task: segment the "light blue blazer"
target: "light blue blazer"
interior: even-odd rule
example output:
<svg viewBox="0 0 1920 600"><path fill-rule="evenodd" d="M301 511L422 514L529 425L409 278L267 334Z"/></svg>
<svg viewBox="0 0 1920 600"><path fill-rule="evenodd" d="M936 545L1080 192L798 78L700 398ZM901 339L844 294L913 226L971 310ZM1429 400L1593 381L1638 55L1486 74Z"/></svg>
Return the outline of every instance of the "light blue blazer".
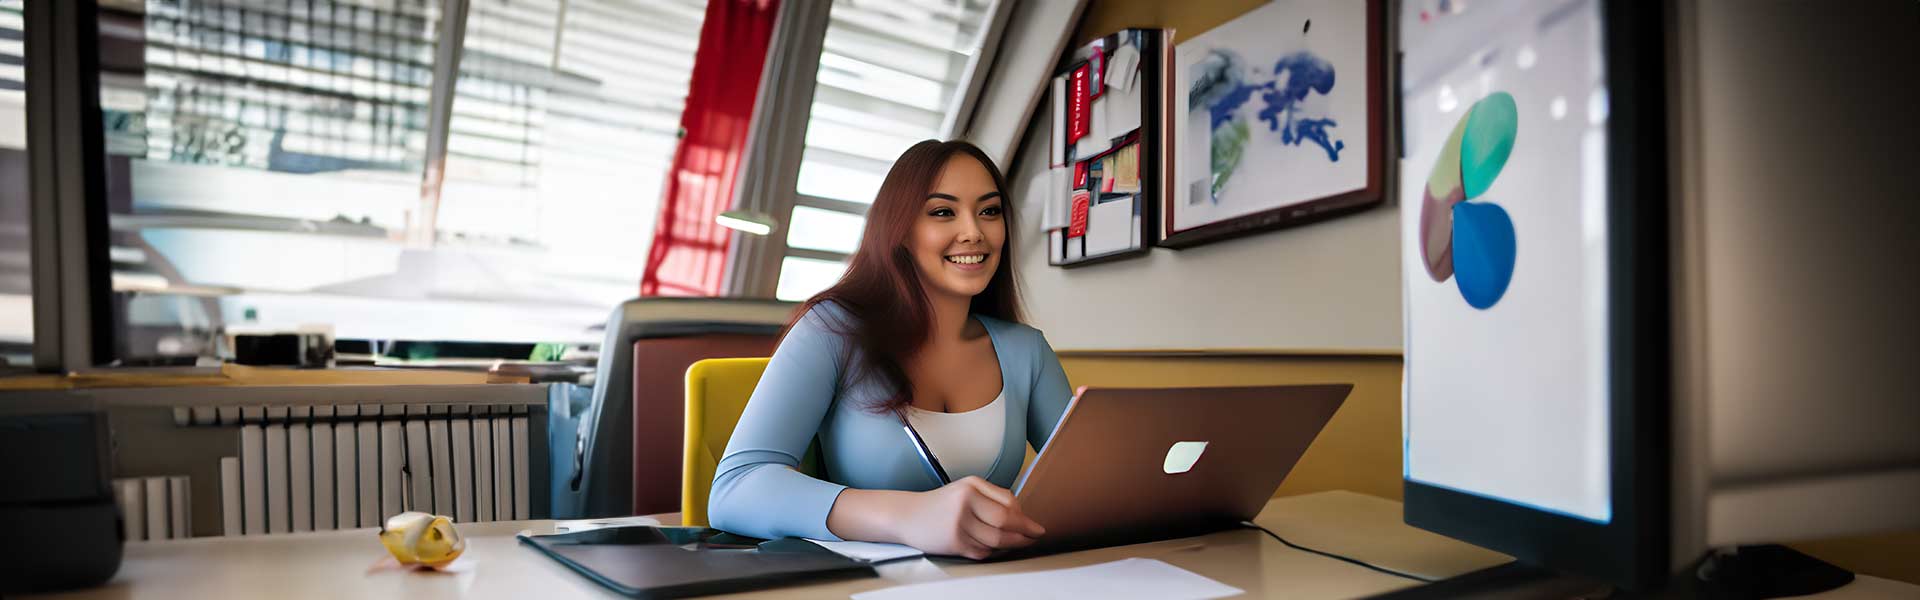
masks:
<svg viewBox="0 0 1920 600"><path fill-rule="evenodd" d="M796 323L775 352L734 431L717 467L708 506L711 526L741 535L768 539L789 536L839 541L825 523L838 494L846 488L924 491L939 487L939 482L927 472L894 412L876 413L872 408L882 400L880 386L869 378L848 377L861 358L857 350L850 357L845 350L851 341L837 333L854 317L836 303L818 303ZM1010 489L1022 465L1027 444L1043 449L1072 396L1059 360L1037 329L975 314L986 329L999 363L1007 411L1002 448L986 479ZM826 480L817 479L794 470L817 434Z"/></svg>

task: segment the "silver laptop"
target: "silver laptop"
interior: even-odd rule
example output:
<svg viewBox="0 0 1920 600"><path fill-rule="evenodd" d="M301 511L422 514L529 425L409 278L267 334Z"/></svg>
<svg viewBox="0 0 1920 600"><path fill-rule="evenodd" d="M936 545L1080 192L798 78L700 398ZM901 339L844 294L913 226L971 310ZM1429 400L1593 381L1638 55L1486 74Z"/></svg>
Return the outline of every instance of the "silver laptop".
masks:
<svg viewBox="0 0 1920 600"><path fill-rule="evenodd" d="M1353 389L1351 384L1184 388L1081 388L1044 448L1013 488L1023 510L1048 531L1032 546L1007 553L1011 556L1184 537L1229 528L1255 517Z"/></svg>

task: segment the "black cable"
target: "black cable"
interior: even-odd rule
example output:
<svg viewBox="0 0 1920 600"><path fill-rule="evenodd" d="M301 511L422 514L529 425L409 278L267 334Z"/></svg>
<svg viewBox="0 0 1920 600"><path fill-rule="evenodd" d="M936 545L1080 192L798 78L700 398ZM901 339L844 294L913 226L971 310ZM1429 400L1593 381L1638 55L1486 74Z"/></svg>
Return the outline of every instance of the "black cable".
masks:
<svg viewBox="0 0 1920 600"><path fill-rule="evenodd" d="M1272 531L1251 521L1242 521L1241 525L1262 531L1281 543L1291 548L1345 562L1381 573L1426 583L1433 583L1437 580L1381 567L1356 559L1298 545L1291 542Z"/></svg>

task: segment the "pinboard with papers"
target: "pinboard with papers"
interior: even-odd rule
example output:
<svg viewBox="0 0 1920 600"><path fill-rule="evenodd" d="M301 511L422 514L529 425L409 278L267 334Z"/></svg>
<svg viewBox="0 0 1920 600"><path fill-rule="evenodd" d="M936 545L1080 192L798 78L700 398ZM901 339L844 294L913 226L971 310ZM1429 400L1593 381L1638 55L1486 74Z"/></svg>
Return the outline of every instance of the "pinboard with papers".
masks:
<svg viewBox="0 0 1920 600"><path fill-rule="evenodd" d="M1166 69L1170 66L1171 31L1130 29L1100 38L1075 50L1068 67L1052 80L1048 176L1043 186L1043 229L1048 237L1049 264L1068 268L1145 254L1157 242L1158 210L1164 195L1168 126L1165 108L1168 104Z"/></svg>

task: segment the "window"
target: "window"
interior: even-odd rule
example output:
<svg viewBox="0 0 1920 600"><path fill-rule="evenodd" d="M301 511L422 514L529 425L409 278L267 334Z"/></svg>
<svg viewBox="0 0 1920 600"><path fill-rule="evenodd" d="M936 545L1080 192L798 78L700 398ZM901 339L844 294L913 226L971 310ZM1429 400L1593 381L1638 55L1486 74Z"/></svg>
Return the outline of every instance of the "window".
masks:
<svg viewBox="0 0 1920 600"><path fill-rule="evenodd" d="M593 322L603 322L610 307L636 295L677 135L705 10L703 0L655 1L608 0L492 0L473 3L448 145L447 178L438 226L456 237L441 246L497 254L496 247L539 249L493 265L500 271L475 286L535 292L525 297L550 305L562 299L590 310ZM566 26L556 33L551 25L564 19Z"/></svg>
<svg viewBox="0 0 1920 600"><path fill-rule="evenodd" d="M610 308L636 292L704 14L701 0L470 0L456 70L439 42L445 27L442 0L136 0L102 2L102 108L107 123L115 297L123 359L212 354L219 330L254 323L273 326L325 323L342 339L592 343ZM451 97L438 97L435 82L456 76Z"/></svg>
<svg viewBox="0 0 1920 600"><path fill-rule="evenodd" d="M786 255L781 262L776 298L801 301L838 280L864 226L864 216L893 160L914 142L947 135L943 130L966 86L967 66L989 26L993 3L989 0L954 0L939 2L834 0L823 46L796 189L795 206L787 222Z"/></svg>
<svg viewBox="0 0 1920 600"><path fill-rule="evenodd" d="M28 367L33 363L33 316L30 259L28 160L26 149L24 14L24 0L0 0L0 367Z"/></svg>

